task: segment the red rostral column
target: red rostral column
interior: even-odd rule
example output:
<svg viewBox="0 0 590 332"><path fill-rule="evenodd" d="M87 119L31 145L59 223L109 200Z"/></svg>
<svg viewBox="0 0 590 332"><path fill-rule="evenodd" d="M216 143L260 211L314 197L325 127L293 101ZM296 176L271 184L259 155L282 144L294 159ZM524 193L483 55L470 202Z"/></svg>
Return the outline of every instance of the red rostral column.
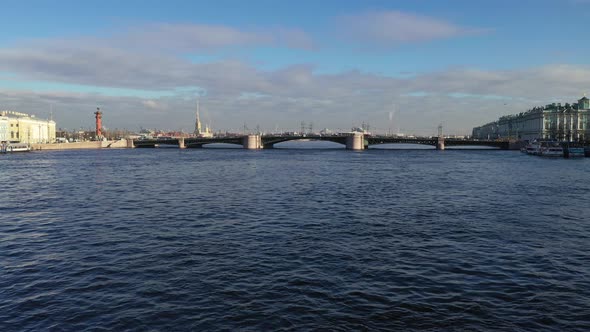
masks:
<svg viewBox="0 0 590 332"><path fill-rule="evenodd" d="M97 107L97 111L93 114L95 114L96 124L96 137L102 137L102 112L100 112L100 108Z"/></svg>

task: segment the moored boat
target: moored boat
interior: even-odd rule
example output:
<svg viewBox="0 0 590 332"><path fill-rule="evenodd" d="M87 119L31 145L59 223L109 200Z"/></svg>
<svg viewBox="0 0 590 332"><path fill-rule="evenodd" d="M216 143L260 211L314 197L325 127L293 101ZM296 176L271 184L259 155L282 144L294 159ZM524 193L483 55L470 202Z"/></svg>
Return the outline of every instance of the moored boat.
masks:
<svg viewBox="0 0 590 332"><path fill-rule="evenodd" d="M539 144L541 145L540 151L540 155L546 157L563 157L564 155L564 150L560 143L556 141L543 141Z"/></svg>
<svg viewBox="0 0 590 332"><path fill-rule="evenodd" d="M548 157L564 157L564 149L561 143L557 141L549 140L542 140L538 141L536 140L526 145L525 149L527 154Z"/></svg>
<svg viewBox="0 0 590 332"><path fill-rule="evenodd" d="M29 144L25 143L4 143L0 144L0 152L2 153L23 152L27 152L31 150L31 148Z"/></svg>
<svg viewBox="0 0 590 332"><path fill-rule="evenodd" d="M526 153L532 155L540 155L541 151L541 143L537 141L533 141L526 145L525 150L526 148Z"/></svg>
<svg viewBox="0 0 590 332"><path fill-rule="evenodd" d="M568 142L563 145L564 147L564 157L567 158L575 158L584 157L585 155L585 151L584 146L578 143L574 142Z"/></svg>
<svg viewBox="0 0 590 332"><path fill-rule="evenodd" d="M569 158L585 157L585 151L583 147L570 147L568 148L569 152Z"/></svg>

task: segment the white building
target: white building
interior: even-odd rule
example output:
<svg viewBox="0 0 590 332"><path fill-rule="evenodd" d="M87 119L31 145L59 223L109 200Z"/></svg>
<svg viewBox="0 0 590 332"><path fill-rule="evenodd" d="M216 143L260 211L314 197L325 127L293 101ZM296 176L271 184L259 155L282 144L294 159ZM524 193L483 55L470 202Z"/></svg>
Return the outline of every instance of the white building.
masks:
<svg viewBox="0 0 590 332"><path fill-rule="evenodd" d="M8 127L9 129L9 118L5 116L0 116L0 143L5 142L9 140L9 132Z"/></svg>
<svg viewBox="0 0 590 332"><path fill-rule="evenodd" d="M4 136L6 141L25 143L51 143L55 142L56 132L56 123L51 120L38 119L33 115L11 111L0 111L0 142Z"/></svg>
<svg viewBox="0 0 590 332"><path fill-rule="evenodd" d="M585 141L590 140L590 100L584 96L575 104L571 105L567 102L564 106L559 103L550 104L543 107L536 107L526 112L514 115L503 116L498 120L473 129L472 136L477 139L516 139L523 140L546 139L553 139L571 141Z"/></svg>

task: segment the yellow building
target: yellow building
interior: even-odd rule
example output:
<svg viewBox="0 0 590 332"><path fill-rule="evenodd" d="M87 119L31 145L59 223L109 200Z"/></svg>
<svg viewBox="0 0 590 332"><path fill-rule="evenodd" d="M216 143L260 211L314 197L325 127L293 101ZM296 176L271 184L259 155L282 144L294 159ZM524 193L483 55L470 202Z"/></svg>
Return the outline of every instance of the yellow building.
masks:
<svg viewBox="0 0 590 332"><path fill-rule="evenodd" d="M4 133L0 132L0 137L5 137L6 141L25 143L51 143L55 142L56 136L56 123L51 120L38 119L33 115L11 111L1 111L0 116L4 121L0 120L0 122L4 122L4 125L0 124L0 131L4 131ZM7 125L5 119L7 119Z"/></svg>
<svg viewBox="0 0 590 332"><path fill-rule="evenodd" d="M0 143L9 141L9 118L5 116L0 115Z"/></svg>

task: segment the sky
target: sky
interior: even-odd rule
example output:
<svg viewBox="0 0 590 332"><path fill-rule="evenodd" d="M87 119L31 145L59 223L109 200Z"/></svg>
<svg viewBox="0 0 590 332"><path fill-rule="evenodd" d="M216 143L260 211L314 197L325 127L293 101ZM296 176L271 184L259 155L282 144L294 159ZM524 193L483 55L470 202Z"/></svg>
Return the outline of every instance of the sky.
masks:
<svg viewBox="0 0 590 332"><path fill-rule="evenodd" d="M2 1L2 22L0 32L0 108L34 114L48 119L50 112L58 127L70 130L93 127L93 113L99 106L103 112L103 126L113 129L155 128L191 132L194 128L196 101L200 100L202 119L216 130L241 131L243 127L267 130L297 130L303 121L317 130L328 128L335 131L346 131L363 123L369 124L372 131L381 133L436 134L438 125L442 124L446 134L469 134L473 127L495 120L500 116L522 112L533 107L555 102L574 102L590 90L590 0L446 0L383 1L361 0L283 1L259 0L175 1L137 0L115 1Z"/></svg>

